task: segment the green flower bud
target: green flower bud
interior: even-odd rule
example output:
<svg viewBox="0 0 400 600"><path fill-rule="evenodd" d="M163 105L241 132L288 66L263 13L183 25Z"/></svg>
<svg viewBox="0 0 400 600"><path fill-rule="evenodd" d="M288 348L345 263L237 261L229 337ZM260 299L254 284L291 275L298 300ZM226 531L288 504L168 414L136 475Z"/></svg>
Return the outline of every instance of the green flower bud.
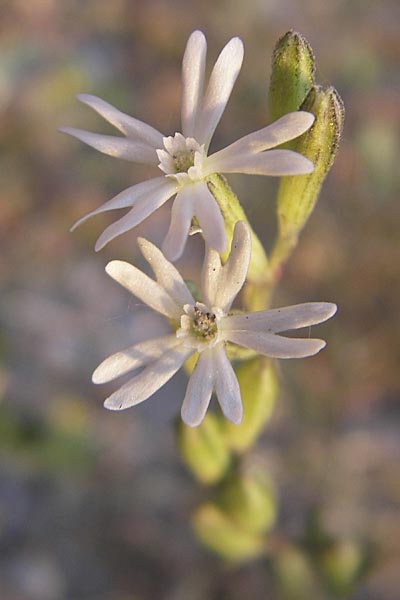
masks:
<svg viewBox="0 0 400 600"><path fill-rule="evenodd" d="M220 480L224 474L230 462L230 454L224 438L223 432L219 421L210 411L199 426L194 428L188 427L179 419L176 431L177 443L181 456L186 465L200 482L204 484L211 484Z"/></svg>
<svg viewBox="0 0 400 600"><path fill-rule="evenodd" d="M253 445L271 415L278 389L275 373L270 361L262 357L258 357L242 363L236 369L236 373L240 387L244 413L242 423L238 425L234 425L225 420L224 428L227 444L237 452L243 452Z"/></svg>
<svg viewBox="0 0 400 600"><path fill-rule="evenodd" d="M334 593L347 596L352 590L359 578L365 565L365 557L363 552L359 545L351 541L342 541L332 546L329 550L325 552L321 558L321 569L330 588Z"/></svg>
<svg viewBox="0 0 400 600"><path fill-rule="evenodd" d="M275 496L272 490L271 483L263 471L241 474L234 474L225 481L221 492L220 501L220 505L224 513L228 516L244 530L250 533L261 534L271 529L276 519L277 509Z"/></svg>
<svg viewBox="0 0 400 600"><path fill-rule="evenodd" d="M315 61L312 49L306 39L299 33L289 30L276 44L272 59L272 69L269 96L269 106L271 118L275 120L290 112L298 110L308 94L314 83Z"/></svg>
<svg viewBox="0 0 400 600"><path fill-rule="evenodd" d="M279 582L282 593L282 597L286 600L308 600L321 597L317 580L314 570L310 561L304 552L294 546L285 546L279 549L274 559L273 566L275 574Z"/></svg>
<svg viewBox="0 0 400 600"><path fill-rule="evenodd" d="M303 135L290 143L290 147L310 159L314 164L314 172L310 174L286 177L282 178L278 193L278 215L280 236L285 239L294 238L294 242L312 212L324 179L332 165L336 156L343 127L344 117L344 105L337 91L332 86L325 90L319 86L314 85L300 109L311 112L315 115L315 121L312 127Z"/></svg>
<svg viewBox="0 0 400 600"><path fill-rule="evenodd" d="M264 541L260 536L244 531L218 508L214 503L205 503L199 507L193 515L192 522L196 535L202 542L206 546L215 553L226 560L232 562L242 562L254 558L262 553L264 545Z"/></svg>

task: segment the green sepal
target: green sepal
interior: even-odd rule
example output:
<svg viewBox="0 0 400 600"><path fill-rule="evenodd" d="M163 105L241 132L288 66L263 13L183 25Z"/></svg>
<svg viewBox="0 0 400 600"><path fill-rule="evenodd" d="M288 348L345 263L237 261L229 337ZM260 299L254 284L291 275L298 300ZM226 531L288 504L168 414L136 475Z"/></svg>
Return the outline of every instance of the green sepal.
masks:
<svg viewBox="0 0 400 600"><path fill-rule="evenodd" d="M254 558L262 553L264 548L265 543L261 536L243 530L214 503L205 503L198 507L192 517L192 522L193 528L197 536L206 547L227 561L237 563L243 562Z"/></svg>
<svg viewBox="0 0 400 600"><path fill-rule="evenodd" d="M268 260L262 245L259 239L253 230L239 202L237 197L232 190L224 176L219 174L212 174L207 179L208 188L218 204L224 220L228 242L227 251L221 257L224 262L229 256L234 227L238 221L245 221L250 229L252 241L252 247L251 258L247 276L248 279L256 281L265 279L265 275L268 270Z"/></svg>
<svg viewBox="0 0 400 600"><path fill-rule="evenodd" d="M259 356L248 361L242 363L235 369L241 392L244 413L242 423L236 426L226 420L223 425L227 443L236 452L242 453L252 446L271 416L278 390L278 385L273 366L268 359Z"/></svg>
<svg viewBox="0 0 400 600"><path fill-rule="evenodd" d="M269 95L269 106L271 118L275 120L288 113L299 109L314 84L315 64L315 58L311 47L307 41L300 33L290 30L283 37L279 39L274 49L272 60L272 68Z"/></svg>
<svg viewBox="0 0 400 600"><path fill-rule="evenodd" d="M208 412L203 421L199 426L193 428L186 425L181 421L177 422L176 433L177 443L181 457L187 467L201 483L208 485L218 482L224 475L230 463L230 452L224 438L224 434L220 422L214 414Z"/></svg>
<svg viewBox="0 0 400 600"><path fill-rule="evenodd" d="M264 471L254 469L247 473L237 472L230 475L223 483L221 488L218 502L225 515L229 516L234 522L244 530L250 533L259 534L264 534L271 529L276 520L277 512L277 507L275 495L272 488L271 482Z"/></svg>

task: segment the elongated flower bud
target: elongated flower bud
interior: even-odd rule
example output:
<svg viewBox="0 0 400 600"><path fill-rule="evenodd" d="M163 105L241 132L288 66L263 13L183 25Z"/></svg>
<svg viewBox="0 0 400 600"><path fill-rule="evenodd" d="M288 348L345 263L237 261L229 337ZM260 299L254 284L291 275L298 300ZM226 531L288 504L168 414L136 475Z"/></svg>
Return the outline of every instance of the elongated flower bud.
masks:
<svg viewBox="0 0 400 600"><path fill-rule="evenodd" d="M306 98L314 83L315 65L314 55L311 47L307 41L300 33L290 30L276 44L272 59L272 69L269 96L269 104L270 114L273 120L277 119L287 113L298 110Z"/></svg>
<svg viewBox="0 0 400 600"><path fill-rule="evenodd" d="M301 153L314 163L314 172L307 175L284 177L281 181L278 194L278 217L281 236L286 237L293 235L297 235L305 224L315 205L321 186L335 159L338 149L344 122L344 108L342 100L336 90L332 86L325 90L319 86L313 86L301 108L313 113L316 117L313 126L299 138L291 143L291 148Z"/></svg>
<svg viewBox="0 0 400 600"><path fill-rule="evenodd" d="M258 357L242 363L236 369L236 373L240 387L244 412L244 416L242 422L239 426L234 426L227 422L223 423L227 442L231 448L238 452L243 452L253 445L258 436L262 431L272 412L278 388L274 371L270 361L264 358Z"/></svg>
<svg viewBox="0 0 400 600"><path fill-rule="evenodd" d="M229 452L225 442L219 421L212 413L208 413L201 424L196 428L188 427L180 421L177 426L177 441L180 453L186 465L200 482L204 484L211 484L217 482L222 477L228 466L230 458Z"/></svg>
<svg viewBox="0 0 400 600"><path fill-rule="evenodd" d="M276 519L277 510L275 496L270 482L266 476L264 471L257 470L257 471L246 473L235 473L225 481L221 491L221 496L220 505L224 513L230 517L244 530L250 533L262 534L270 530Z"/></svg>
<svg viewBox="0 0 400 600"><path fill-rule="evenodd" d="M241 562L253 558L261 553L263 549L264 542L261 536L246 531L242 529L217 506L213 503L205 503L200 506L193 515L192 522L195 533L205 546L221 557L228 561L235 562Z"/></svg>

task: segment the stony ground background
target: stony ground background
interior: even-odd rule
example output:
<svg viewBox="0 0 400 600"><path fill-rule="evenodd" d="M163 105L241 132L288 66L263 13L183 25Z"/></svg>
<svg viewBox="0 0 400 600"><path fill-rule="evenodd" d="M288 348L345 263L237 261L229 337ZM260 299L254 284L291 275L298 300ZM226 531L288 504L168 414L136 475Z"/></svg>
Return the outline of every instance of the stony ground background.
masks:
<svg viewBox="0 0 400 600"><path fill-rule="evenodd" d="M94 93L170 134L179 127L180 59L189 32L202 28L209 39L209 66L224 43L236 33L243 38L246 50L244 67L213 143L216 149L269 122L266 99L272 47L290 27L303 32L317 55L320 82L337 86L348 109L342 149L297 251L288 265L275 304L320 300L337 301L339 315L318 330L329 342L327 350L315 359L282 365L282 392L275 415L252 459L265 461L278 486L281 504L279 531L300 536L310 509L317 507L328 530L341 538L359 540L371 550L372 564L350 600L397 600L400 585L399 368L399 138L398 131L399 79L396 63L400 12L397 2L296 0L140 1L15 0L0 3L0 297L1 319L0 348L0 589L1 600L231 600L282 599L261 561L232 571L196 544L186 520L200 495L182 466L175 450L171 424L178 410L185 380L182 374L145 404L122 414L110 414L101 407L107 390L90 385L90 373L103 356L165 327L103 274L109 258L136 259L134 237L126 234L96 256L92 250L96 237L111 217L94 219L71 235L67 229L76 219L124 188L147 175L145 169L105 157L56 132L60 124L107 131L99 119L73 98L80 91ZM277 183L262 178L239 176L229 178L266 245L270 247L275 224L273 198ZM167 228L168 206L139 229L157 243ZM190 257L182 266L187 276L195 274L201 245L192 239Z"/></svg>

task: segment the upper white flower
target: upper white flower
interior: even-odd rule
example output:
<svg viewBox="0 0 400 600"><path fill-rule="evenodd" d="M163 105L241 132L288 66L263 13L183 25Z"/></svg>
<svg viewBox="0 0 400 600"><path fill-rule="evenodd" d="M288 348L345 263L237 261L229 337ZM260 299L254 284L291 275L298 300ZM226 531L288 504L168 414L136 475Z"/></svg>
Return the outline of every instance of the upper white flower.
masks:
<svg viewBox="0 0 400 600"><path fill-rule="evenodd" d="M158 166L163 175L132 186L81 219L75 224L74 228L95 214L114 209L132 207L130 211L106 229L98 239L94 249L99 250L114 238L136 226L174 195L170 226L162 248L169 260L176 260L183 252L193 217L197 219L207 243L221 253L226 250L227 242L223 218L219 206L207 187L206 178L213 173L238 173L279 176L311 173L314 165L300 154L285 149L268 150L302 134L312 125L314 118L312 114L300 111L287 114L269 126L245 136L222 150L208 156L210 141L226 106L243 61L243 42L236 36L224 47L215 64L205 91L204 86L207 41L201 31L194 31L189 38L183 59L182 80L182 106L181 110L182 132L167 137L152 127L121 112L103 100L92 95L82 94L77 98L92 108L123 133L125 138L97 134L74 128L65 128L61 130L106 154L131 161Z"/></svg>
<svg viewBox="0 0 400 600"><path fill-rule="evenodd" d="M268 356L279 358L299 358L314 355L326 345L321 339L283 337L277 333L308 326L325 321L336 312L336 304L320 302L301 304L285 308L238 314L230 314L231 305L245 282L251 251L251 240L248 226L243 222L238 222L235 227L229 259L223 267L218 252L209 248L204 262L201 279L202 302L196 301L179 273L158 248L141 237L138 241L142 253L153 269L157 280L152 279L135 267L123 261L111 261L106 268L107 273L147 305L176 323L176 333L139 343L106 359L93 373L93 383L105 383L136 369L144 368L104 402L110 410L122 410L146 400L168 381L191 355L198 353L198 360L189 380L182 407L182 419L187 425L196 426L203 420L214 390L225 417L238 425L242 418L242 405L238 381L226 354L225 345L230 342Z"/></svg>

